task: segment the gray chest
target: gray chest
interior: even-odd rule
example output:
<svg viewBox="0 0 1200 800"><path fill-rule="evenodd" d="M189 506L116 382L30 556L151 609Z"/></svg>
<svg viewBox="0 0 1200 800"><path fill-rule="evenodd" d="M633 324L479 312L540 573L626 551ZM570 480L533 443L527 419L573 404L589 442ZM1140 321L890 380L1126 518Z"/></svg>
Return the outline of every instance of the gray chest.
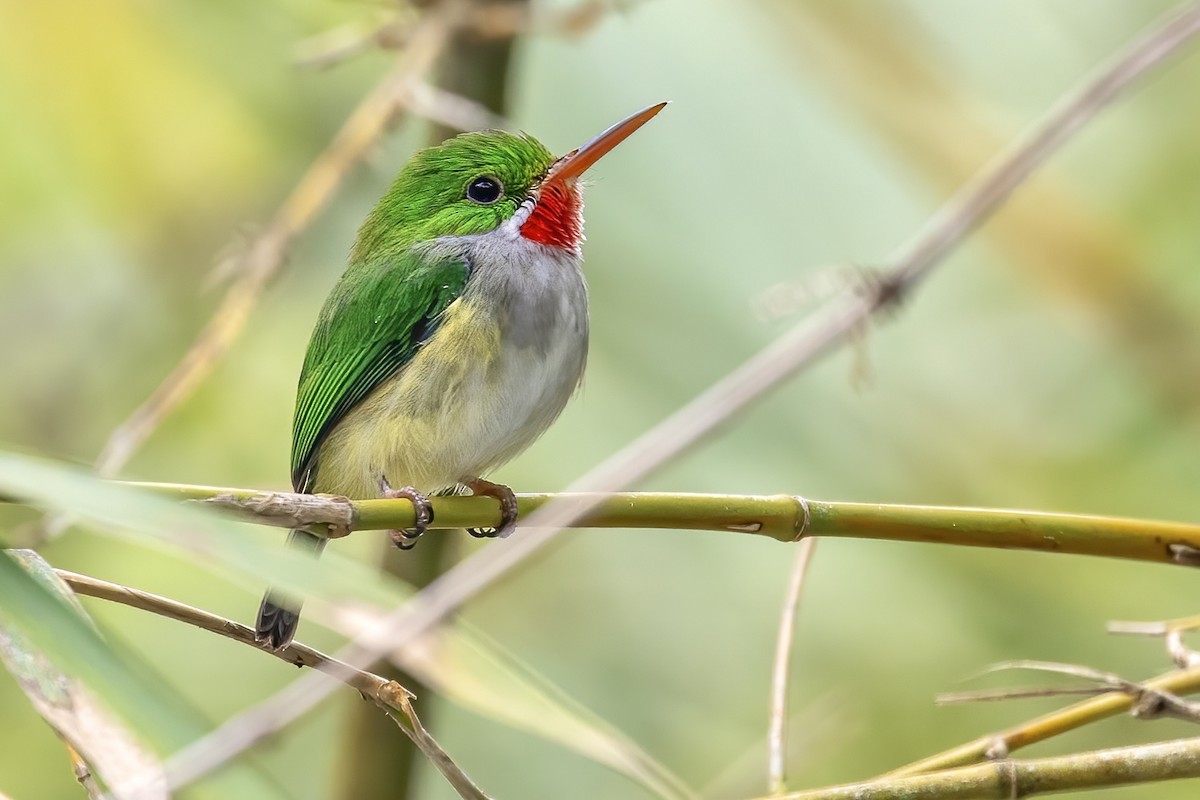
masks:
<svg viewBox="0 0 1200 800"><path fill-rule="evenodd" d="M539 437L560 413L581 380L588 347L587 289L576 253L522 243L498 258L489 250L472 256L472 276L462 300L474 318L491 320L496 327L499 348L479 366L473 384L478 389L470 411L459 417L465 433L477 442L480 473L511 458Z"/></svg>
<svg viewBox="0 0 1200 800"><path fill-rule="evenodd" d="M577 254L525 243L509 250L502 259L490 258L494 253L485 251L472 258L472 277L463 301L496 322L501 349L491 367L498 388L508 394L535 395L560 404L552 413L556 416L562 405L579 382L586 357L588 338L587 290ZM538 399L515 403L520 407L536 406Z"/></svg>

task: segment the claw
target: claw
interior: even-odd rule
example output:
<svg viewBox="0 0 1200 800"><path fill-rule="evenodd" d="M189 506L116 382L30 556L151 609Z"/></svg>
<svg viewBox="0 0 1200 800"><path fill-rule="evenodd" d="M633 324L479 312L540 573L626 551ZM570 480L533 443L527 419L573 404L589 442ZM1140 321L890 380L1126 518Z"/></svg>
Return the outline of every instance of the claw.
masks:
<svg viewBox="0 0 1200 800"><path fill-rule="evenodd" d="M465 482L475 496L486 496L496 498L500 504L501 514L501 521L499 526L495 528L467 528L469 534L477 538L502 538L508 536L514 528L518 515L518 507L515 494L510 487L484 480L479 477Z"/></svg>
<svg viewBox="0 0 1200 800"><path fill-rule="evenodd" d="M380 482L381 495L385 499L407 499L412 503L414 511L414 525L411 529L399 530L394 529L389 531L392 542L398 549L407 551L414 548L419 538L433 521L434 517L432 506L427 496L410 486L394 489L389 484L385 478L381 477Z"/></svg>

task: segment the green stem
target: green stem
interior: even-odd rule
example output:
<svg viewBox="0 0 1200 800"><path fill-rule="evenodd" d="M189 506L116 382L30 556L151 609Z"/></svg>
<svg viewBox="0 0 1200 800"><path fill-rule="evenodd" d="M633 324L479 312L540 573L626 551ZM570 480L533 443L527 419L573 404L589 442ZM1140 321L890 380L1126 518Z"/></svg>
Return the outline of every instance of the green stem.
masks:
<svg viewBox="0 0 1200 800"><path fill-rule="evenodd" d="M649 493L615 493L601 496L598 503L574 523L574 527L707 530L749 534L791 543L807 536L857 538L1055 552L1191 565L1200 563L1200 524L1014 510L815 501L788 495L771 496ZM403 528L413 525L412 507L407 500L359 500L160 483L135 485L180 500L200 501L236 512L255 522L285 526L307 525L320 534L332 518L343 519L351 531ZM493 526L499 524L499 509L494 499L470 497L432 497L437 529ZM551 502L589 506L597 494L518 494L519 511L523 518Z"/></svg>
<svg viewBox="0 0 1200 800"><path fill-rule="evenodd" d="M989 753L1009 753L1076 729L1093 722L1128 712L1136 700L1128 693L1114 691L1090 698L1019 724L999 732L980 737L972 741L909 764L888 773L883 778L909 777L976 763L989 758ZM1142 685L1147 689L1185 696L1200 691L1200 667L1174 672L1146 681Z"/></svg>
<svg viewBox="0 0 1200 800"><path fill-rule="evenodd" d="M780 795L771 800L948 800L1000 800L1092 788L1117 786L1144 782L1200 777L1200 737L1153 744L1088 752L1065 756L1020 761L1006 760L909 777L882 779L870 782Z"/></svg>

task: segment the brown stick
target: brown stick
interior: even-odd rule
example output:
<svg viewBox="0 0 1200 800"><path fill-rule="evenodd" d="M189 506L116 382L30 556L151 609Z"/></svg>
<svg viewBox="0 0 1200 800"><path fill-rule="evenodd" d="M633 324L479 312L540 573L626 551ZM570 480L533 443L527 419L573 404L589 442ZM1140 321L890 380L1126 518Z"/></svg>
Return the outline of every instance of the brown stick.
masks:
<svg viewBox="0 0 1200 800"><path fill-rule="evenodd" d="M483 800L487 797L437 743L420 722L411 703L414 695L401 685L370 672L356 668L296 641L278 650L273 650L256 640L254 630L232 620L144 591L64 570L55 571L78 594L115 602L195 626L254 648L294 665L310 667L333 677L370 699L399 724L401 728L427 756L464 799ZM185 771L173 775L176 781L173 788L191 780Z"/></svg>

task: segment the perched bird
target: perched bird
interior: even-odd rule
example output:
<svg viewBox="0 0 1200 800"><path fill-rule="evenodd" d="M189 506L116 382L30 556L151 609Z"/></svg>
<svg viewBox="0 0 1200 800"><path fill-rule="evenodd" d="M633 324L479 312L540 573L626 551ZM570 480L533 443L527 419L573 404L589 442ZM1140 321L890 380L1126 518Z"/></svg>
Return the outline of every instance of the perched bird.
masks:
<svg viewBox="0 0 1200 800"><path fill-rule="evenodd" d="M311 337L299 382L292 441L292 482L296 492L336 494L353 498L404 497L415 505L416 527L391 533L395 544L408 550L433 519L428 495L466 489L498 499L502 514L500 529L472 530L473 536L500 536L514 525L517 505L512 490L481 477L532 444L557 417L581 380L588 346L587 288L581 268L582 192L579 178L588 168L665 107L664 102L634 114L560 159L530 136L491 131L464 134L415 154L361 227L346 270L325 303ZM299 600L269 589L258 610L257 639L278 650L292 640L299 620ZM327 540L302 530L292 530L288 543L319 554Z"/></svg>

